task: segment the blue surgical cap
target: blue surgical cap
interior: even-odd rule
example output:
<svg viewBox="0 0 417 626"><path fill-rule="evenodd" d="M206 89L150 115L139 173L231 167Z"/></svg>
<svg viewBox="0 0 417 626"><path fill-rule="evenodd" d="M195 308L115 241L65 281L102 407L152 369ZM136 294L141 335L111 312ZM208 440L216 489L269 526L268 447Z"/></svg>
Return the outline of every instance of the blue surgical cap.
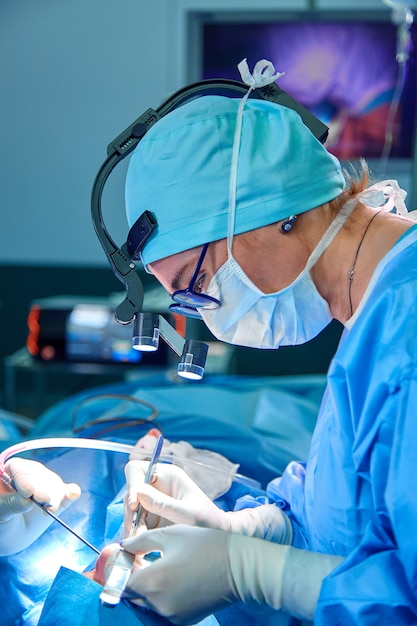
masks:
<svg viewBox="0 0 417 626"><path fill-rule="evenodd" d="M132 154L128 169L125 188L127 217L130 227L145 210L152 211L158 224L142 250L142 260L145 265L179 252L213 241L227 237L228 221L229 183L236 119L240 99L220 96L204 96L186 103L162 118L147 132ZM295 111L267 101L249 98L244 108L238 165L236 210L234 235L246 232L307 211L333 199L343 191L345 183L340 164L313 135Z"/></svg>

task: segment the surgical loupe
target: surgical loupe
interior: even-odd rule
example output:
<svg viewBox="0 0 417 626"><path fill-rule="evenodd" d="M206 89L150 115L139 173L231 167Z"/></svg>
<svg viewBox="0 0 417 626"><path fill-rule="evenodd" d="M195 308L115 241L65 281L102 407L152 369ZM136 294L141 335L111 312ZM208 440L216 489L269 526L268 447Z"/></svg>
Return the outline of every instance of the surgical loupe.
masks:
<svg viewBox="0 0 417 626"><path fill-rule="evenodd" d="M158 225L151 211L145 211L133 225L128 234L127 240L120 248L113 240L107 230L102 216L101 201L104 186L110 174L117 164L131 153L146 133L157 121L177 107L197 97L208 95L219 95L231 97L243 97L249 88L242 82L225 79L198 81L174 93L174 94L156 109L148 109L107 146L107 158L99 170L93 185L91 197L91 213L95 231L115 275L124 285L127 291L125 299L116 309L115 316L117 321L122 324L127 324L133 321L133 348L144 351L149 351L158 349L159 338L163 339L180 358L177 371L181 377L198 380L202 378L208 350L207 344L198 341L184 339L162 315L142 312L144 289L134 262L140 259L140 253L146 241ZM252 90L250 97L271 101L296 111L313 134L324 144L327 137L328 127L274 83Z"/></svg>
<svg viewBox="0 0 417 626"><path fill-rule="evenodd" d="M162 315L145 312L135 314L134 320L132 344L134 348L143 351L153 351L158 349L160 335L168 345L180 358L177 371L180 376L190 379L198 380L203 377L205 364L208 351L208 345L202 342L194 340L185 340L181 337Z"/></svg>

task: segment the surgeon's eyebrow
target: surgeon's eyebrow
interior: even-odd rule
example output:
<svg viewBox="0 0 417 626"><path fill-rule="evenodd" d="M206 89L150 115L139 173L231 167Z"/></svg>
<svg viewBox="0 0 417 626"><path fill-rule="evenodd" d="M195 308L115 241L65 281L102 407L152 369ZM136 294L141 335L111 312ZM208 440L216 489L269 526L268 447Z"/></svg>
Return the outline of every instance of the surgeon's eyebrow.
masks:
<svg viewBox="0 0 417 626"><path fill-rule="evenodd" d="M184 274L186 274L189 270L191 265L192 265L190 261L189 263L187 263L176 273L171 282L171 286L172 292L179 290L184 283ZM192 275L192 271L190 275L190 281L192 276Z"/></svg>

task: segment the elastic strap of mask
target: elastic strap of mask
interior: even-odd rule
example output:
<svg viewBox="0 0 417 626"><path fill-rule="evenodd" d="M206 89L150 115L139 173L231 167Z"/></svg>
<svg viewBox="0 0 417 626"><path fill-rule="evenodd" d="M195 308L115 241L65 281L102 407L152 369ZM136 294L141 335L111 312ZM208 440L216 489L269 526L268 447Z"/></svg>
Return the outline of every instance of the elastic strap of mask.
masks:
<svg viewBox="0 0 417 626"><path fill-rule="evenodd" d="M397 214L409 217L410 215L404 202L407 192L401 188L396 180L383 180L372 185L358 194L357 198L364 202L368 206L387 212L394 212Z"/></svg>
<svg viewBox="0 0 417 626"><path fill-rule="evenodd" d="M359 193L345 204L326 231L308 259L305 270L309 270L315 263L337 234L348 218L354 209L358 201L362 201L366 205L379 210L390 212L395 208L395 213L406 216L417 222L417 211L409 213L404 202L406 196L406 192L400 188L397 181L393 180L385 180L376 183Z"/></svg>
<svg viewBox="0 0 417 626"><path fill-rule="evenodd" d="M232 247L235 225L236 204L237 192L237 182L238 164L243 117L243 111L247 100L252 90L262 87L271 83L284 74L282 73L275 73L275 69L272 63L264 59L257 62L254 68L253 74L250 73L246 57L237 65L243 82L249 86L249 90L240 101L237 114L232 153L232 157L229 187L228 224L227 244L228 250L228 258L232 257Z"/></svg>
<svg viewBox="0 0 417 626"><path fill-rule="evenodd" d="M338 213L325 232L316 247L313 251L308 259L304 271L308 271L316 262L320 257L336 236L345 223L348 218L353 211L359 199L355 198L347 202Z"/></svg>

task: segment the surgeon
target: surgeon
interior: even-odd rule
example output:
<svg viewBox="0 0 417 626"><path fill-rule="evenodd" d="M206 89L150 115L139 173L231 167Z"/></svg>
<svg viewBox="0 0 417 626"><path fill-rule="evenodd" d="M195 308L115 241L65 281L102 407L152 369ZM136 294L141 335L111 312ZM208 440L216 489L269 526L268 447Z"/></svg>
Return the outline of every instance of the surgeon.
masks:
<svg viewBox="0 0 417 626"><path fill-rule="evenodd" d="M13 458L6 462L4 469L14 488L8 486L4 481L0 479L0 556L7 556L22 551L35 541L52 523L53 519L33 503L32 498L47 505L52 512L56 513L66 508L80 496L80 487L74 483L65 483L60 476L39 462L20 458Z"/></svg>
<svg viewBox="0 0 417 626"><path fill-rule="evenodd" d="M417 434L417 229L403 202L405 194L393 180L371 184L366 164L362 161L347 174L292 109L258 99L203 96L181 106L159 120L140 141L131 159L126 182L127 215L131 226L146 209L152 212L158 225L141 252L143 264L170 293L181 312L198 312L209 329L220 341L262 349L307 343L335 318L344 325L344 332L328 372L328 380L306 464L294 461L267 488L268 503L234 512L220 511L181 470L159 463L153 485L144 484L146 463L133 461L126 467L130 513L140 503L147 512L148 531L122 542L123 548L138 555L159 551L162 557L132 574L128 585L138 605L148 607L177 624L190 624L237 601L261 603L318 625L417 624ZM251 75L243 62L242 77L253 89L278 78L267 61Z"/></svg>

